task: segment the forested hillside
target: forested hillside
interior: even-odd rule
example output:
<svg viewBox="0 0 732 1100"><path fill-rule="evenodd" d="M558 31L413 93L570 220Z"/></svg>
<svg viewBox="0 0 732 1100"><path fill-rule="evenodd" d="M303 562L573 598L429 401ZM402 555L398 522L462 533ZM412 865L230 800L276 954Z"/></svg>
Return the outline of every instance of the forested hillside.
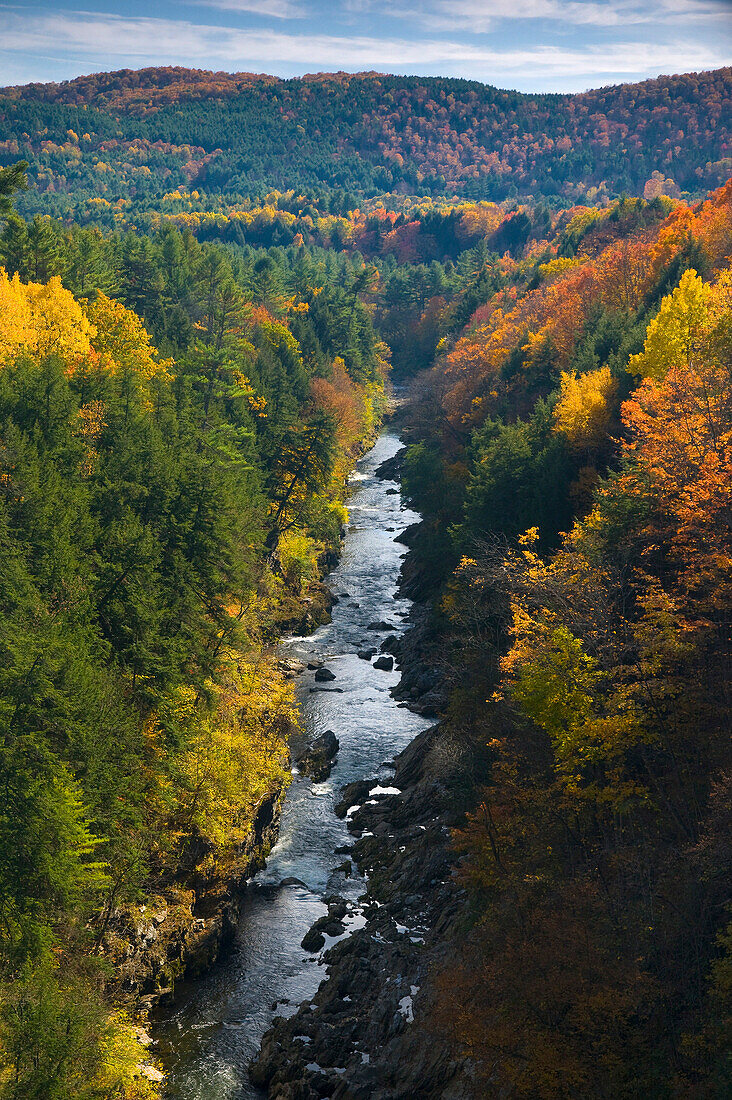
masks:
<svg viewBox="0 0 732 1100"><path fill-rule="evenodd" d="M278 802L290 779L287 734L297 720L291 689L273 655L272 645L288 624L312 625L328 613L318 581L326 561L339 546L346 473L380 417L385 361L370 318L358 299L359 277L344 261L327 270L307 258L247 261L169 229L154 240L137 240L122 262L121 242L89 230L48 239L32 270L0 269L0 784L0 1094L19 1098L148 1097L155 1087L137 1068L145 1056L125 1007L139 987L134 971L135 927L149 907L189 914L196 898L236 874L264 804ZM170 957L145 991L153 991L184 970L185 958ZM51 266L67 256L69 261L67 288ZM6 193L23 176L6 172L0 179Z"/></svg>
<svg viewBox="0 0 732 1100"><path fill-rule="evenodd" d="M462 824L453 834L456 883L467 892L462 918L443 944L432 1025L450 1050L456 1041L475 1069L478 1096L722 1097L730 1091L730 783L732 386L732 181L694 209L678 204L660 224L651 225L641 203L624 203L608 214L583 215L557 236L543 255L504 264L504 285L485 299L456 333L446 324L435 367L419 380L404 473L406 495L426 518L413 540L413 586L430 593L448 700L443 733L451 747L446 774Z"/></svg>
<svg viewBox="0 0 732 1100"><path fill-rule="evenodd" d="M25 199L21 210L93 220L118 219L133 225L141 213L169 210L170 196L183 191L200 210L264 196L273 189L327 197L326 212L346 213L365 199L382 194L453 196L497 201L547 197L562 205L628 194L641 195L655 172L675 196L682 190L698 197L730 176L731 70L654 79L575 95L525 95L463 80L338 73L291 80L170 68L100 74L58 84L5 88L0 94L0 165L25 157L37 188Z"/></svg>

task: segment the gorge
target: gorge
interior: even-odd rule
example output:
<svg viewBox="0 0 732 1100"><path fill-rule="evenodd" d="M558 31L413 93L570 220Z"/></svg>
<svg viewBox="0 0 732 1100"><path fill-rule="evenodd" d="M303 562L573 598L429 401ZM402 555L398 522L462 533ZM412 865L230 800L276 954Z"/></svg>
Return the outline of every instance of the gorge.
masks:
<svg viewBox="0 0 732 1100"><path fill-rule="evenodd" d="M401 504L393 482L378 475L379 466L396 454L402 444L388 428L352 473L343 555L327 581L337 600L331 621L306 638L286 638L280 646L280 656L301 662L297 692L303 729L301 737L310 740L327 729L334 729L341 745L330 778L317 784L297 773L284 803L278 839L262 872L249 884L233 952L218 963L206 977L188 984L154 1029L160 1055L169 1073L168 1094L178 1100L225 1100L262 1094L248 1083L247 1068L275 1014L290 1016L326 977L322 953L366 922L363 912L365 882L344 850L352 845L345 821L334 813L341 786L374 777L371 802L393 793L391 760L429 723L396 703L390 692L400 674L379 670L357 653L399 635L405 629L410 603L397 594L399 571L405 550L398 536L419 517ZM343 900L347 912L319 951L305 951L300 943L314 921L328 912L326 900ZM336 674L332 684L318 686L313 672L324 663ZM375 624L389 625L388 631L373 628ZM294 739L294 756L302 746Z"/></svg>
<svg viewBox="0 0 732 1100"><path fill-rule="evenodd" d="M732 754L732 521L732 189L730 68L569 95L521 95L462 80L338 73L293 80L165 67L0 89L0 613L0 1100L485 1100L715 1100L732 1095Z"/></svg>

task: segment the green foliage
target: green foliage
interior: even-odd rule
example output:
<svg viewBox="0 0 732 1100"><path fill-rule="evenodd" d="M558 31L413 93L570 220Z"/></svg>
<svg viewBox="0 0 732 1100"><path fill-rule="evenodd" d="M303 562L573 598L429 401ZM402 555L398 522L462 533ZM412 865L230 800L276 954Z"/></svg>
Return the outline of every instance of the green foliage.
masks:
<svg viewBox="0 0 732 1100"><path fill-rule="evenodd" d="M581 641L575 637L562 625L549 632L546 643L533 655L533 659L523 664L512 688L512 696L525 714L548 732L559 760L565 760L578 752L576 740L593 713L596 690L602 675L596 660L584 653Z"/></svg>
<svg viewBox="0 0 732 1100"><path fill-rule="evenodd" d="M127 1021L111 1010L100 969L85 961L102 946L108 913L153 888L159 876L178 881L219 859L237 860L263 799L283 791L290 780L285 739L295 720L291 686L263 651L274 639L283 606L289 614L316 572L320 549L339 541L342 481L363 434L371 431L383 359L358 278L341 287L343 263L329 273L279 252L267 258L205 245L169 228L153 238L63 228L39 216L29 226L11 215L1 240L5 261L29 285L5 279L7 309L0 374L0 906L0 1095L11 1100L151 1098L155 1089L136 1071L143 1054ZM56 272L83 298L78 304L57 280L45 285ZM174 359L160 357L145 323ZM330 408L317 396L330 391L341 403ZM289 589L272 572L278 557Z"/></svg>
<svg viewBox="0 0 732 1100"><path fill-rule="evenodd" d="M15 192L27 189L28 183L26 173L29 165L24 161L20 161L12 165L0 169L0 219L6 219L12 212L12 197Z"/></svg>
<svg viewBox="0 0 732 1100"><path fill-rule="evenodd" d="M0 988L0 1095L5 1100L118 1100L154 1100L156 1093L138 1071L145 1054L133 1028L123 1013L112 1013L96 988L90 972L64 972L57 961L45 956L37 965L24 967L11 987Z"/></svg>
<svg viewBox="0 0 732 1100"><path fill-rule="evenodd" d="M514 537L530 527L538 527L543 544L551 544L571 519L572 509L570 494L571 474L575 468L564 441L548 430L541 405L531 423L518 421L512 425L490 420L474 433L472 442L473 470L466 492L465 509L466 535L481 537L491 532Z"/></svg>
<svg viewBox="0 0 732 1100"><path fill-rule="evenodd" d="M445 469L445 463L437 448L432 443L420 442L408 447L403 460L402 489L406 501L417 510L433 517L440 517L448 523L451 516L456 519L459 514L460 496L457 486L449 481Z"/></svg>
<svg viewBox="0 0 732 1100"><path fill-rule="evenodd" d="M86 822L81 789L63 763L54 758L41 739L28 734L15 737L6 733L0 766L0 782L4 795L4 807L0 815L0 918L4 932L5 947L12 957L20 958L38 948L45 927L62 913L78 906L85 894L100 890L108 884L103 864L90 859L101 841L92 835Z"/></svg>

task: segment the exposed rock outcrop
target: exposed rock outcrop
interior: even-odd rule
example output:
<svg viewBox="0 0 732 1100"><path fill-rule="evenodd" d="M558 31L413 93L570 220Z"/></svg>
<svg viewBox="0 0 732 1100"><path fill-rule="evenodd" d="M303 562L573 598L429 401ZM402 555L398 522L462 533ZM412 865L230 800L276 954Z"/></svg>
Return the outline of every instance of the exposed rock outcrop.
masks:
<svg viewBox="0 0 732 1100"><path fill-rule="evenodd" d="M327 730L313 741L297 760L300 771L312 778L314 782L321 782L329 777L335 757L339 749L339 740L333 731Z"/></svg>
<svg viewBox="0 0 732 1100"><path fill-rule="evenodd" d="M310 1003L306 1001L291 1019L278 1018L264 1038L259 1056L251 1066L252 1081L278 1100L311 1100L328 1095L339 1100L393 1100L410 1096L448 1100L475 1100L469 1064L452 1058L426 1025L433 996L429 975L440 954L442 934L459 912L460 892L451 878L453 855L449 845L448 825L455 823L450 777L444 774L445 749L441 726L427 729L397 758L395 776L388 787L362 780L345 788L337 811L343 817L349 809L349 829L358 836L351 855L369 881L364 911L365 925L324 952L329 976ZM332 906L303 939L306 950L323 950L326 934L339 934L343 927L340 911Z"/></svg>
<svg viewBox="0 0 732 1100"><path fill-rule="evenodd" d="M252 827L246 841L225 860L199 860L195 870L179 882L163 885L142 904L127 904L114 909L105 917L99 945L113 967L109 983L117 995L143 1009L150 1009L159 1001L172 995L175 982L182 978L200 975L214 962L233 938L241 912L244 885L263 865L277 834L283 790L278 786L263 797L255 813Z"/></svg>

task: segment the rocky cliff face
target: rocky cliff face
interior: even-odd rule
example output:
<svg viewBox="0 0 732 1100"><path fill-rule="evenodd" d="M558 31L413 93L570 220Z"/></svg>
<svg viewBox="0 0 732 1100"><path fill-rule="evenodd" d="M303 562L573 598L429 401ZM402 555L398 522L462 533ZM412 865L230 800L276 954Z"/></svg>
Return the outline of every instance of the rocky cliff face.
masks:
<svg viewBox="0 0 732 1100"><path fill-rule="evenodd" d="M244 844L226 860L219 861L207 872L196 870L180 881L161 886L157 893L146 898L144 904L128 904L113 910L107 920L101 939L101 949L114 968L110 982L119 996L143 1010L152 1008L157 1002L172 995L176 980L201 974L213 963L233 938L242 909L246 880L260 870L277 836L283 789L277 786L263 798L257 810L252 828Z"/></svg>

